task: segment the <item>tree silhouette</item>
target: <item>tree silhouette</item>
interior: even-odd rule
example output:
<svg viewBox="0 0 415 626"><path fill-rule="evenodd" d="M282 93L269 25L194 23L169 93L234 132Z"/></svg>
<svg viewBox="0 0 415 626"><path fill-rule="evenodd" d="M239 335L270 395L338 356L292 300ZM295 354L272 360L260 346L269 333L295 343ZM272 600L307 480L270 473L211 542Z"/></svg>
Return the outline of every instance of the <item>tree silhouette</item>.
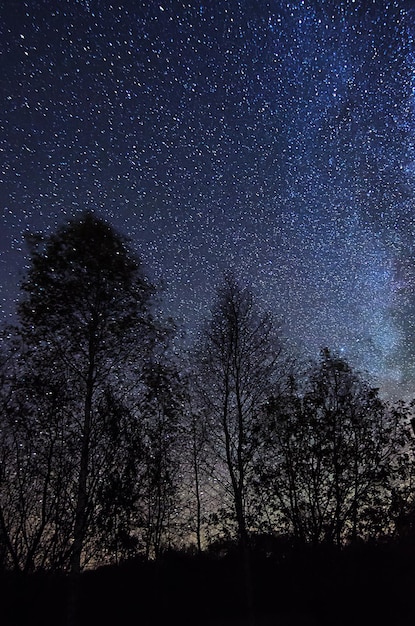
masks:
<svg viewBox="0 0 415 626"><path fill-rule="evenodd" d="M107 224L90 213L85 213L80 219L72 220L46 239L35 237L30 241L31 263L23 286L24 296L18 307L19 323L18 331L35 356L39 376L44 380L54 378L57 373L64 372L65 383L70 395L67 406L76 463L71 499L74 503L71 554L71 570L75 573L80 572L84 543L94 512L94 501L100 476L104 471L101 465L103 453L95 431L102 429L102 396L110 387L115 396L120 395L131 380L139 375L140 368L150 353L157 339L159 330L151 314L152 298L155 290L145 276L140 261L132 252L127 241L119 235Z"/></svg>
<svg viewBox="0 0 415 626"><path fill-rule="evenodd" d="M258 440L255 434L260 416L260 407L270 393L281 366L280 356L281 348L271 316L259 310L249 289L241 287L232 273L227 273L217 292L217 297L211 311L211 317L203 331L199 353L200 390L205 406L211 440L214 449L215 477L224 487L224 492L230 493L238 540L244 564L247 599L250 610L252 610L252 595L249 560L249 515L252 495L254 459L258 451Z"/></svg>
<svg viewBox="0 0 415 626"><path fill-rule="evenodd" d="M313 366L301 388L294 386L286 396L270 400L266 406L264 420L269 435L263 434L269 459L258 471L262 478L259 484L269 503L274 502L274 519L280 515L288 521L288 530L301 540L316 543L325 542L341 545L347 540L372 537L385 532L389 525L388 515L394 479L401 462L409 434L407 412L401 407L391 407L380 399L377 389L371 387L350 366L345 360L324 349L318 363Z"/></svg>

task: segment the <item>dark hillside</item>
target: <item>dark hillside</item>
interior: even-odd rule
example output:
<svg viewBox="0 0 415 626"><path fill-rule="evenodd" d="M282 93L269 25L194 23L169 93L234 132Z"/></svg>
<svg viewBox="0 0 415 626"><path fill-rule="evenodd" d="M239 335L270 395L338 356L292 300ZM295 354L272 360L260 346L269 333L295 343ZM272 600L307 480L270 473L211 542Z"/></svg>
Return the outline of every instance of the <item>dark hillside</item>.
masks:
<svg viewBox="0 0 415 626"><path fill-rule="evenodd" d="M253 562L258 626L314 624L318 625L391 626L410 622L415 604L415 579L412 550L387 546L363 547L338 552L328 549L291 551L274 555L257 554ZM105 624L152 626L162 625L177 620L180 625L220 626L248 624L240 580L240 568L237 558L230 556L215 557L206 555L196 557L172 552L156 562L147 563L132 561L116 567L106 567L84 573L81 577L78 626ZM66 596L68 584L66 577L38 574L28 577L2 574L2 625L7 626L66 626Z"/></svg>

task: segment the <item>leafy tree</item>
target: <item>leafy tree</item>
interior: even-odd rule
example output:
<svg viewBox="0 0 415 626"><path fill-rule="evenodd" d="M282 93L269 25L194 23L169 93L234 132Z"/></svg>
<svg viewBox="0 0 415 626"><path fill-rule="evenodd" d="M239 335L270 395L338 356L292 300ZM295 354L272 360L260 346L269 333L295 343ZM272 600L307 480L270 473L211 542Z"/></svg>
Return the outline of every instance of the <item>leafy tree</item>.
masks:
<svg viewBox="0 0 415 626"><path fill-rule="evenodd" d="M260 471L260 486L272 508L286 520L297 538L315 543L324 541L339 545L346 540L356 540L384 532L387 528L392 485L408 436L405 413L391 408L379 398L377 389L370 387L343 359L323 349L320 360L310 372L304 387L300 390L294 386L289 396L275 400L271 399L266 406L267 441L268 459Z"/></svg>
<svg viewBox="0 0 415 626"><path fill-rule="evenodd" d="M19 323L18 332L34 359L40 387L44 389L47 380L63 379L67 392L65 411L69 414L68 420L74 463L73 482L68 504L74 502L71 553L71 570L75 573L80 570L84 545L95 511L95 500L100 479L105 472L102 466L105 455L96 434L102 430L102 408L105 394L111 389L114 396L121 396L124 389L139 378L142 367L162 333L151 312L155 290L146 277L140 261L132 252L127 241L107 224L90 213L86 213L78 219L71 220L45 239L34 237L30 241L31 263L22 287L24 295L18 307Z"/></svg>
<svg viewBox="0 0 415 626"><path fill-rule="evenodd" d="M181 392L178 374L173 364L167 364L164 358L150 362L145 372L146 389L141 405L143 445L143 465L138 523L147 557L158 557L164 549L170 546L175 530L177 493L181 481L179 448L178 443L182 410Z"/></svg>
<svg viewBox="0 0 415 626"><path fill-rule="evenodd" d="M95 501L95 513L90 531L94 552L100 554L105 562L112 561L117 563L136 553L137 547L135 512L139 495L139 484L142 472L143 456L143 446L140 417L134 410L130 403L115 395L114 390L110 387L105 390L98 409L100 415L99 426L95 431L95 446L101 450L100 457L99 479Z"/></svg>

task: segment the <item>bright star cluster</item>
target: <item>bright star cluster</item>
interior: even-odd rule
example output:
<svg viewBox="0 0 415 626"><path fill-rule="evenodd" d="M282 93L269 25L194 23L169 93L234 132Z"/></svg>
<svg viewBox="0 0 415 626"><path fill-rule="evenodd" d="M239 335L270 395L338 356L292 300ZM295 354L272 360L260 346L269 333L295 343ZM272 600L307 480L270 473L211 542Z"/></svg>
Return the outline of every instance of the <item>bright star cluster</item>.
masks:
<svg viewBox="0 0 415 626"><path fill-rule="evenodd" d="M415 369L415 285L413 275L415 215L415 3L408 1L356 0L297 0L289 1L231 0L179 1L30 0L5 2L0 9L1 92L0 133L0 198L2 217L0 236L0 302L5 320L12 316L25 263L24 233L35 230L54 232L58 225L87 208L95 211L132 240L153 278L165 282L164 309L191 335L208 310L221 271L231 266L258 294L263 306L281 318L284 332L305 354L315 356L322 345L338 350L388 388L410 391Z"/></svg>

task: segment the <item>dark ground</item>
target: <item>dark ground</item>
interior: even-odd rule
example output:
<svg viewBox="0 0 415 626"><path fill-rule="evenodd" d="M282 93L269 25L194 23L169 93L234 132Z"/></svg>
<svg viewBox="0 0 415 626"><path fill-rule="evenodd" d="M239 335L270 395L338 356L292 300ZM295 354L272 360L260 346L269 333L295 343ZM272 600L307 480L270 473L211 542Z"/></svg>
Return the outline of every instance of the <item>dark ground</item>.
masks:
<svg viewBox="0 0 415 626"><path fill-rule="evenodd" d="M412 546L362 546L340 552L331 549L281 550L275 556L257 555L253 562L256 609L256 626L333 626L397 626L415 623L415 551ZM241 568L236 557L204 555L198 557L173 553L156 562L144 563L137 560L115 567L106 567L83 573L80 579L78 617L75 626L97 626L101 624L155 626L176 623L180 626L248 626L246 603L241 587ZM1 577L1 600L0 625L5 626L67 626L68 580L64 575L37 574L29 576L3 573Z"/></svg>

